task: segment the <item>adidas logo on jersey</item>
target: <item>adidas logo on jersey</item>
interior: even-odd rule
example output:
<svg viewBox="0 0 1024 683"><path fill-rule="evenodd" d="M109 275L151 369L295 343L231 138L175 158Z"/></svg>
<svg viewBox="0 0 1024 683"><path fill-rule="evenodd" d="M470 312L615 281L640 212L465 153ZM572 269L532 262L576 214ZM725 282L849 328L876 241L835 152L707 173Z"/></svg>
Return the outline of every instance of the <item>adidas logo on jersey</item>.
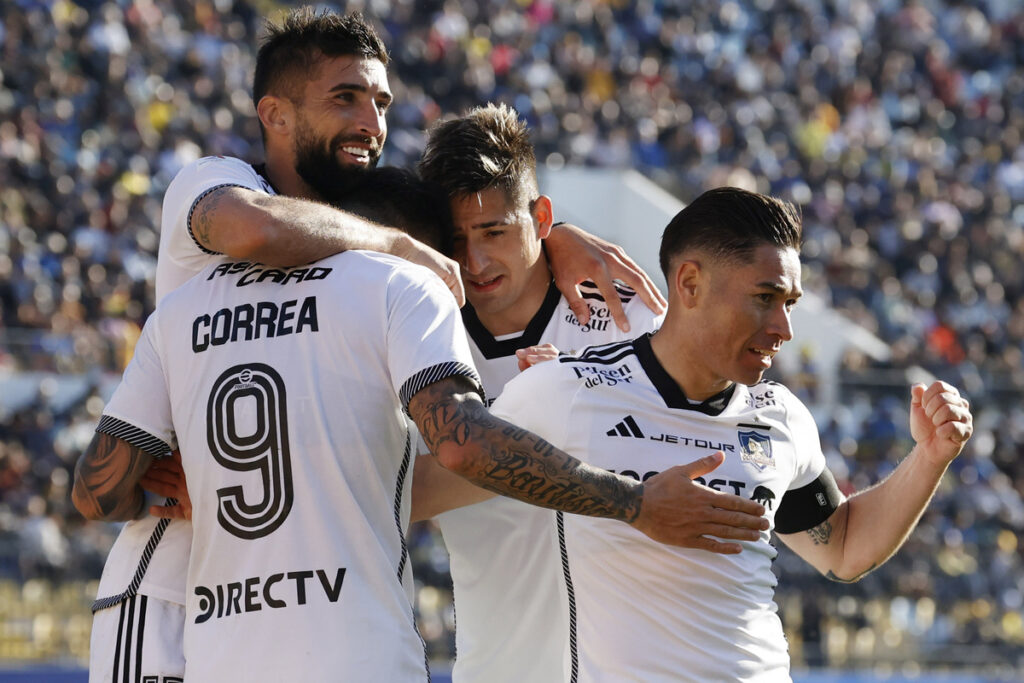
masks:
<svg viewBox="0 0 1024 683"><path fill-rule="evenodd" d="M632 415L625 417L623 420L616 424L614 428L606 432L607 436L620 436L644 439L645 437Z"/></svg>

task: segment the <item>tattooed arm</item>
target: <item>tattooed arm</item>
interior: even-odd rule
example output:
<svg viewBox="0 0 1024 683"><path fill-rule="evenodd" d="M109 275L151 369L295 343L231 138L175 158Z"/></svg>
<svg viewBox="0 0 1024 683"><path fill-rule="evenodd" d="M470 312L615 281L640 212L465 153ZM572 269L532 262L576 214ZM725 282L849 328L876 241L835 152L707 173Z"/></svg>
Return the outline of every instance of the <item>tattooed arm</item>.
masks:
<svg viewBox="0 0 1024 683"><path fill-rule="evenodd" d="M77 510L87 519L103 521L125 521L139 517L144 511L144 493L138 482L154 460L152 456L123 440L106 434L97 433L76 464L72 494L72 500Z"/></svg>
<svg viewBox="0 0 1024 683"><path fill-rule="evenodd" d="M885 562L899 549L913 530L932 497L948 465L960 452L973 431L973 424L967 401L961 398L956 389L942 382L936 382L927 388L920 384L913 388L911 406L911 434L917 443L912 451L882 483L854 495L840 504L828 519L805 532L778 535L780 539L828 578L841 582L854 582Z"/></svg>
<svg viewBox="0 0 1024 683"><path fill-rule="evenodd" d="M466 378L452 376L421 389L409 402L409 410L429 448L441 465L485 489L543 507L625 521L658 542L731 554L741 552L739 544L722 542L708 537L755 540L767 525L761 505L699 486L691 480L714 469L723 461L720 452L684 466L673 467L641 483L585 464L534 434L489 414Z"/></svg>
<svg viewBox="0 0 1024 683"><path fill-rule="evenodd" d="M232 257L283 267L305 264L346 250L363 249L392 254L431 269L445 282L461 306L464 301L464 292L458 265L435 250L394 228L380 226L354 215L317 202L265 193L234 186L221 186L207 193L195 205L190 224L194 238L206 249Z"/></svg>

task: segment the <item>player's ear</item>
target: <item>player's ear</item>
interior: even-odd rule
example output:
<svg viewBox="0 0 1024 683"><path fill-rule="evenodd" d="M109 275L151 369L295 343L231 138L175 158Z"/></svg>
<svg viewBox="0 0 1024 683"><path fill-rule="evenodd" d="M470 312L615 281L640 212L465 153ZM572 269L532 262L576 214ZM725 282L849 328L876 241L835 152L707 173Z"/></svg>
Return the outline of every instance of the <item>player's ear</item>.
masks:
<svg viewBox="0 0 1024 683"><path fill-rule="evenodd" d="M684 307L691 308L695 306L706 289L705 277L706 273L699 260L690 259L677 261L675 265L674 277L671 284L672 288Z"/></svg>
<svg viewBox="0 0 1024 683"><path fill-rule="evenodd" d="M286 136L290 134L295 115L294 106L289 99L266 94L257 103L256 110L260 120L268 134L279 136Z"/></svg>
<svg viewBox="0 0 1024 683"><path fill-rule="evenodd" d="M553 222L553 215L551 199L545 195L541 195L532 202L531 209L531 214L536 228L539 239L545 239L549 236Z"/></svg>

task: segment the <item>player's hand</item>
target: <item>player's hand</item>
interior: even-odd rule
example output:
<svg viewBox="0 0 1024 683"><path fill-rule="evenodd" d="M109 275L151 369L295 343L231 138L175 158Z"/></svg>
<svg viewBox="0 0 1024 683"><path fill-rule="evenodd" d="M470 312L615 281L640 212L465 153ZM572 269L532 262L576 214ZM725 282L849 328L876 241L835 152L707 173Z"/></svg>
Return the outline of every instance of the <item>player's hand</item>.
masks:
<svg viewBox="0 0 1024 683"><path fill-rule="evenodd" d="M539 363L552 360L558 357L559 353L558 349L550 343L538 345L523 348L516 351L516 356L518 360L518 367L520 372Z"/></svg>
<svg viewBox="0 0 1024 683"><path fill-rule="evenodd" d="M391 253L410 262L427 267L439 276L453 294L460 308L465 304L465 293L459 264L427 245L403 233L396 231L397 235Z"/></svg>
<svg viewBox="0 0 1024 683"><path fill-rule="evenodd" d="M192 508L184 472L181 462L180 451L175 450L170 457L155 460L139 482L142 488L157 495L176 500L176 504L170 505L154 505L149 508L149 513L154 516L163 518L192 520Z"/></svg>
<svg viewBox="0 0 1024 683"><path fill-rule="evenodd" d="M912 438L934 464L944 468L962 451L964 445L973 433L973 421L968 401L961 396L956 388L944 382L936 381L926 388L922 383L911 387L910 427Z"/></svg>
<svg viewBox="0 0 1024 683"><path fill-rule="evenodd" d="M617 245L590 234L575 226L568 224L562 224L553 228L545 241L545 249L556 286L565 297L572 311L583 326L590 320L590 309L578 290L577 284L586 280L593 281L603 296L618 327L625 333L631 330L613 280L617 279L637 292L646 305L658 315L666 311L666 301L648 275Z"/></svg>
<svg viewBox="0 0 1024 683"><path fill-rule="evenodd" d="M763 506L751 500L705 487L692 480L714 470L724 461L725 455L720 451L685 465L673 467L652 477L645 482L641 511L632 525L654 540L672 545L705 550L722 554L739 554L743 548L739 543L719 541L715 538L737 540L756 541L769 526Z"/></svg>

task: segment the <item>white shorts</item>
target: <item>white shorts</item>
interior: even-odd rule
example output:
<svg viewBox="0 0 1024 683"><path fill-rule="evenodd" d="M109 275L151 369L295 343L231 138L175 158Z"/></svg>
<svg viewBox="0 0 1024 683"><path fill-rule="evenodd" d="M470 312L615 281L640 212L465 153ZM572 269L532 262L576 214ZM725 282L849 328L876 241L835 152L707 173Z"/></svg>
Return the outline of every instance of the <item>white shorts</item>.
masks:
<svg viewBox="0 0 1024 683"><path fill-rule="evenodd" d="M126 599L114 606L97 611L93 617L90 647L89 683L182 683L184 675L183 637L185 613L184 606L140 594Z"/></svg>

